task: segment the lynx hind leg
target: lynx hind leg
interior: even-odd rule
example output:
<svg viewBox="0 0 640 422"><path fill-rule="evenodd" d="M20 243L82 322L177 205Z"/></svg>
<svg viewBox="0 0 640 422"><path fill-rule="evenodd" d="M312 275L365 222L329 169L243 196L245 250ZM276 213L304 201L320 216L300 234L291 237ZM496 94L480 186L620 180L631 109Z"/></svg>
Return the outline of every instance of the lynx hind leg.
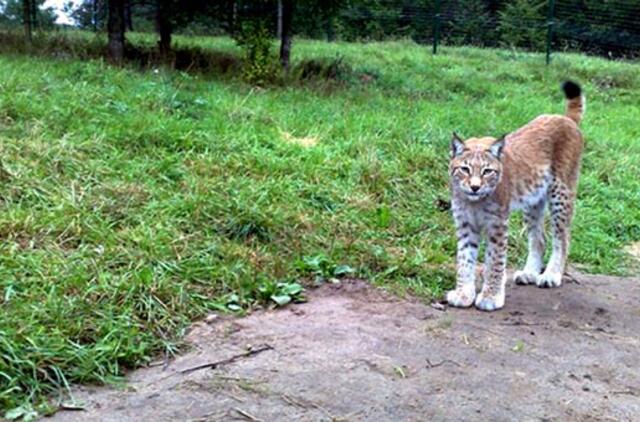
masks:
<svg viewBox="0 0 640 422"><path fill-rule="evenodd" d="M552 253L547 266L543 274L539 275L536 281L537 287L560 287L569 249L570 239L570 229L573 213L573 204L575 196L571 190L567 186L560 182L556 182L552 186L549 197L549 206L551 217L553 239L552 242Z"/></svg>
<svg viewBox="0 0 640 422"><path fill-rule="evenodd" d="M528 232L528 254L524 269L515 272L514 277L515 283L522 285L535 284L543 268L543 261L545 249L544 222L544 213L545 201L543 200L537 204L528 208L524 212L524 217Z"/></svg>

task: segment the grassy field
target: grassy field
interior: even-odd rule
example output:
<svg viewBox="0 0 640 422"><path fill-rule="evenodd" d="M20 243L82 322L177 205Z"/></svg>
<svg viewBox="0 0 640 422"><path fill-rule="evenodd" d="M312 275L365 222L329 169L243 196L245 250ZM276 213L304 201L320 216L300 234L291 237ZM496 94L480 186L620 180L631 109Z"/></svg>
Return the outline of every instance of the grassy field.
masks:
<svg viewBox="0 0 640 422"><path fill-rule="evenodd" d="M10 408L26 401L38 403L46 393L62 392L68 383L103 381L165 353L175 353L187 323L212 311L241 311L298 298L296 282L328 279L346 274L367 278L398 293L410 292L428 300L452 286L455 243L450 215L446 209L449 138L454 129L463 136L498 135L513 130L542 112L564 112L564 101L558 85L567 77L583 83L589 104L583 127L587 143L570 259L591 271L620 274L628 268L623 246L640 239L640 66L571 54L557 55L549 68L541 55L468 48L444 48L438 56L411 42L339 44L295 40L294 60L342 56L346 76L337 80L263 89L253 88L233 78L165 70L114 69L98 61L65 60L14 55L0 55L0 298L0 408ZM526 243L518 217L511 232L509 266L522 265ZM231 39L180 39L176 40L239 55Z"/></svg>

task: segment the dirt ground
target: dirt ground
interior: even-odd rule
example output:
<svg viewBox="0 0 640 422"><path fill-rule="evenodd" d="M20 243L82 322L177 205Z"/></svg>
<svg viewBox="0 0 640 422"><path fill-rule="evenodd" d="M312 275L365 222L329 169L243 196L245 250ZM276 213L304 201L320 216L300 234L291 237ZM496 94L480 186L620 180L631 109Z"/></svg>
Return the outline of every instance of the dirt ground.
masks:
<svg viewBox="0 0 640 422"><path fill-rule="evenodd" d="M195 349L163 366L144 368L131 373L124 389L82 387L74 390L76 399L85 403L85 411L61 411L46 420L63 421L331 421L387 421L488 420L551 421L640 420L640 279L581 275L574 273L575 281L565 283L559 290L509 284L505 309L489 314L472 309L440 309L414 300L397 298L355 279L309 291L309 303L289 306L279 311L258 312L241 319L213 317L194 325L188 337ZM179 371L227 359L227 363L183 373Z"/></svg>

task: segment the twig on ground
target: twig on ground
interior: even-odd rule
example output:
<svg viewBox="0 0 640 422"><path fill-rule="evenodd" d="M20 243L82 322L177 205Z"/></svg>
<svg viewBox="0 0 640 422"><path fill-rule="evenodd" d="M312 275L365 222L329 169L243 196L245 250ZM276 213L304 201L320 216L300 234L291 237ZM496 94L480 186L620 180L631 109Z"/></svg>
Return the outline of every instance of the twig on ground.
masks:
<svg viewBox="0 0 640 422"><path fill-rule="evenodd" d="M541 323L535 323L523 321L515 320L517 321L510 321L502 322L498 325L511 326L537 326L544 325Z"/></svg>
<svg viewBox="0 0 640 422"><path fill-rule="evenodd" d="M310 401L308 401L311 406L323 412L331 419L335 418L334 417L328 410L319 404L309 400Z"/></svg>
<svg viewBox="0 0 640 422"><path fill-rule="evenodd" d="M566 271L563 275L563 278L567 280L568 282L573 283L580 285L581 284L571 273L567 272Z"/></svg>
<svg viewBox="0 0 640 422"><path fill-rule="evenodd" d="M262 420L251 414L236 407L236 408L232 409L235 411L240 415L246 419L255 422L262 422Z"/></svg>
<svg viewBox="0 0 640 422"><path fill-rule="evenodd" d="M252 349L244 353L238 354L226 359L221 360L198 365L188 368L179 371L179 373L184 374L192 372L197 370L206 369L210 368L213 369L219 366L235 362L236 360L252 356L268 350L273 350L273 347L267 344L255 349Z"/></svg>
<svg viewBox="0 0 640 422"><path fill-rule="evenodd" d="M284 401L293 406L299 407L305 409L309 408L304 404L292 397L291 397L286 394L284 394L281 396Z"/></svg>
<svg viewBox="0 0 640 422"><path fill-rule="evenodd" d="M74 402L70 403L61 403L59 406L60 409L70 411L85 411L86 409L84 405L78 404Z"/></svg>
<svg viewBox="0 0 640 422"><path fill-rule="evenodd" d="M246 400L230 392L226 391L227 392L222 393L233 399L241 403L244 403Z"/></svg>
<svg viewBox="0 0 640 422"><path fill-rule="evenodd" d="M228 411L222 412L217 411L214 411L207 413L199 417L191 419L187 419L187 422L209 422L214 421L225 420L222 418L228 417Z"/></svg>
<svg viewBox="0 0 640 422"><path fill-rule="evenodd" d="M616 395L631 395L635 396L638 395L638 392L630 389L628 390L611 391L610 393Z"/></svg>
<svg viewBox="0 0 640 422"><path fill-rule="evenodd" d="M170 361L170 356L168 350L165 350L164 357L164 361L162 367L162 371L164 371L168 368Z"/></svg>
<svg viewBox="0 0 640 422"><path fill-rule="evenodd" d="M427 369L430 369L441 366L446 363L450 363L456 366L461 367L461 365L453 360L445 359L438 363L432 363L428 358L426 359L427 365Z"/></svg>

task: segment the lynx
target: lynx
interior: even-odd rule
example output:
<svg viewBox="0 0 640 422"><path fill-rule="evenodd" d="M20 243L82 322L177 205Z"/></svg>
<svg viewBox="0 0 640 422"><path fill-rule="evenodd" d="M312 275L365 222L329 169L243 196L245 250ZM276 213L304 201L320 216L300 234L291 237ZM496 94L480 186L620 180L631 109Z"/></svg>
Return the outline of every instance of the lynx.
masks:
<svg viewBox="0 0 640 422"><path fill-rule="evenodd" d="M580 86L567 80L562 86L566 99L566 115L542 115L514 132L499 138L484 137L462 140L454 132L451 144L450 181L453 214L457 235L457 277L456 288L447 294L448 304L458 307L468 307L474 304L479 310L492 311L503 308L505 299L507 235L508 219L511 211L521 208L528 230L528 255L523 269L514 274L516 284L535 284L539 287L557 287L561 285L570 243L570 229L584 143L578 126L585 110L585 99L582 95ZM481 232L486 232L487 243L481 292L476 293L475 271ZM542 267L545 248L544 223L544 207L548 205L553 235L552 252L546 268Z"/></svg>

